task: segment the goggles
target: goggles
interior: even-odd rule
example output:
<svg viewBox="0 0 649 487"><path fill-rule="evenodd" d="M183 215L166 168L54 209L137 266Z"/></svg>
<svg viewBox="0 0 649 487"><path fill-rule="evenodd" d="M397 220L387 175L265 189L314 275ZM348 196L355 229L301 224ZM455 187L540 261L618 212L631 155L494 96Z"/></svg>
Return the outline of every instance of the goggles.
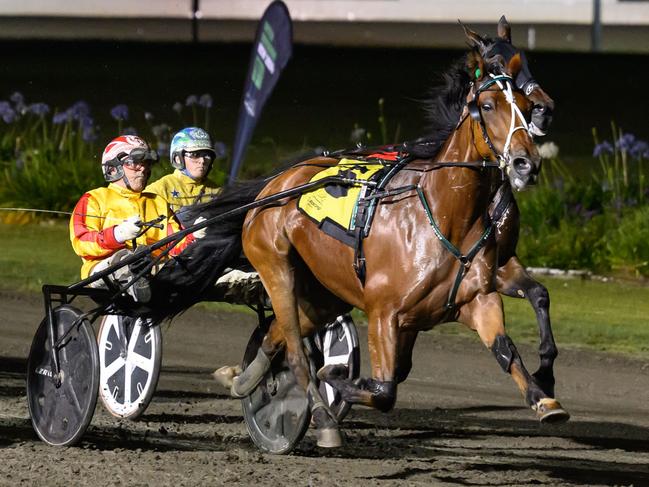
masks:
<svg viewBox="0 0 649 487"><path fill-rule="evenodd" d="M214 153L210 150L198 150L196 151L188 152L184 152L184 156L188 158L193 160L197 160L202 158L206 160L210 160L214 159Z"/></svg>
<svg viewBox="0 0 649 487"><path fill-rule="evenodd" d="M142 148L135 148L129 153L122 152L113 159L105 163L106 166L114 167L125 166L131 169L137 169L154 163L158 161L158 155L156 151Z"/></svg>

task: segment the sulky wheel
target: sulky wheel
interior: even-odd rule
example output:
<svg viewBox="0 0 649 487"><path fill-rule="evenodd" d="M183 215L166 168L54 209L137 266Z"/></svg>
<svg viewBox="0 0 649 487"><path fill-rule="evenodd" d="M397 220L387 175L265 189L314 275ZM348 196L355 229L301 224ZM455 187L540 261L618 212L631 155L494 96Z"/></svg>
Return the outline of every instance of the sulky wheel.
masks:
<svg viewBox="0 0 649 487"><path fill-rule="evenodd" d="M145 320L118 315L105 315L102 319L98 334L98 338L100 381L99 396L107 410L114 416L133 420L138 418L145 410L153 397L159 376L162 354L162 342L160 326L149 326Z"/></svg>
<svg viewBox="0 0 649 487"><path fill-rule="evenodd" d="M314 352L313 357L318 369L322 366L336 364L343 364L348 367L348 379L355 379L359 377L360 371L360 352L358 334L354 322L349 314L343 314L316 334L314 338L317 352ZM352 405L342 400L340 393L325 382L320 382L319 387L321 395L337 418L339 422L343 420Z"/></svg>
<svg viewBox="0 0 649 487"><path fill-rule="evenodd" d="M54 329L54 340L59 362L59 375L55 374L55 369L50 338L50 330L47 317L42 321L33 339L28 360L27 385L27 394L30 417L35 431L44 442L54 446L69 446L78 442L88 427L95 410L99 380L99 362L97 346L91 324L87 319L80 319L82 312L74 307L63 305L53 310L56 325Z"/></svg>
<svg viewBox="0 0 649 487"><path fill-rule="evenodd" d="M273 358L270 369L255 390L248 396L242 399L243 413L245 422L251 438L260 450L275 454L288 454L302 438L309 426L310 416L308 401L305 391L299 386L281 351ZM255 357L265 335L265 330L257 327L249 341L244 357L243 364L244 369ZM305 348L308 354L311 350L310 341L305 340Z"/></svg>

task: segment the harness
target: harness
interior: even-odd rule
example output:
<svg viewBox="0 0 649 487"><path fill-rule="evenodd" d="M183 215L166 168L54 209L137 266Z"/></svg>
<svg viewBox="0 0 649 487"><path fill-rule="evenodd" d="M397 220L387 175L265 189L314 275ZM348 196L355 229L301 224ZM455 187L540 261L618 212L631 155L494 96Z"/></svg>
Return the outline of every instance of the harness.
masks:
<svg viewBox="0 0 649 487"><path fill-rule="evenodd" d="M443 246L447 250L459 261L460 265L446 303L445 308L449 313L455 310L457 292L474 258L485 245L494 232L494 227L500 226L508 208L514 203L511 187L504 177L505 171L509 172L510 148L513 135L518 130L529 130L528 124L514 100L511 77L491 75L491 79L483 83L475 92L473 98L467 105L469 115L479 124L483 138L496 160L444 162L438 162L432 167L423 171L431 171L446 167L462 167L476 170L491 169L500 169L503 174L503 181L493 195L483 218L486 226L480 236L465 255L446 238L433 216L430 205L420 184L413 184L387 190L387 185L397 172L405 168L415 157L404 151L363 153L359 150L332 154L324 153L325 156L353 155L355 158L385 162L388 168L378 181L373 184L363 183L366 189L359 198L354 222L355 235L354 258L354 268L361 283L365 282L366 264L363 249L363 241L369 234L379 199L415 190L434 233ZM494 85L499 86L511 108L511 123L502 153L498 152L490 138L478 103L479 95ZM457 130L467 116L463 116L457 126ZM389 154L389 161L383 157Z"/></svg>

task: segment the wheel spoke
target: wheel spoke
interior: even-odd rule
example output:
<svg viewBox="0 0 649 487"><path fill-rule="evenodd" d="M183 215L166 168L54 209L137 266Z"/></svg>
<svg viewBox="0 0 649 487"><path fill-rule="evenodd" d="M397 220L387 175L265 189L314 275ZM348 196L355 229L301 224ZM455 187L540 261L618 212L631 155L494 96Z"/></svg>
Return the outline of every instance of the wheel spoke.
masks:
<svg viewBox="0 0 649 487"><path fill-rule="evenodd" d="M110 364L106 366L101 370L102 378L102 383L113 375L121 368L126 364L126 361L120 356Z"/></svg>
<svg viewBox="0 0 649 487"><path fill-rule="evenodd" d="M150 373L153 369L153 359L145 357L135 352L130 352L127 358L128 363L130 366L129 374L136 366Z"/></svg>
<svg viewBox="0 0 649 487"><path fill-rule="evenodd" d="M141 332L142 326L139 318L134 324L133 329L130 336L128 340L128 354L130 355L134 350Z"/></svg>
<svg viewBox="0 0 649 487"><path fill-rule="evenodd" d="M82 414L82 407L79 401L78 397L74 388L70 382L71 381L65 381L64 385L67 395L72 399L71 403L74 405L77 413L77 417Z"/></svg>

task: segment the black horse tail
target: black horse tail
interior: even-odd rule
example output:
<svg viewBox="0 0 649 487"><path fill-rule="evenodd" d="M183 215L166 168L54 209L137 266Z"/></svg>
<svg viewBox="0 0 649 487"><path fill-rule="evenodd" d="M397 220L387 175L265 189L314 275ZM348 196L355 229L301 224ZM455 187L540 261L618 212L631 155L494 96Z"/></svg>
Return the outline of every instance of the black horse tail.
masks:
<svg viewBox="0 0 649 487"><path fill-rule="evenodd" d="M141 314L158 322L177 315L203 299L206 293L210 290L226 268L236 266L242 256L242 243L241 234L246 215L245 211L235 212L207 227L205 236L192 243L179 255L170 260L156 273L151 282L153 300L146 307L146 311ZM225 187L217 197L209 202L191 207L183 214L183 220L192 224L199 216L209 219L226 213L253 202L269 181L269 178L235 183Z"/></svg>

